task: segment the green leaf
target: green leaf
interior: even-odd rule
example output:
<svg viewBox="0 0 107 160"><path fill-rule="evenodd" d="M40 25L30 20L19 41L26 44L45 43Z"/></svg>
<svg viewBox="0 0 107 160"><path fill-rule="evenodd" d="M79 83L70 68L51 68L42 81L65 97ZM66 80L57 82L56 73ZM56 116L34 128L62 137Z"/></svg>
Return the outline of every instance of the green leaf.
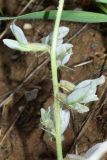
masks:
<svg viewBox="0 0 107 160"><path fill-rule="evenodd" d="M64 10L62 14L62 16L61 20L68 21L76 22L87 23L94 23L107 22L107 15L105 14L96 13L84 11L79 11L73 10L75 11L69 10ZM29 13L21 16L13 17L0 17L0 20L5 20L20 19L38 19L53 20L56 18L56 10L52 10L50 11L44 11Z"/></svg>
<svg viewBox="0 0 107 160"><path fill-rule="evenodd" d="M107 0L96 0L96 2L101 3L106 3L107 5Z"/></svg>

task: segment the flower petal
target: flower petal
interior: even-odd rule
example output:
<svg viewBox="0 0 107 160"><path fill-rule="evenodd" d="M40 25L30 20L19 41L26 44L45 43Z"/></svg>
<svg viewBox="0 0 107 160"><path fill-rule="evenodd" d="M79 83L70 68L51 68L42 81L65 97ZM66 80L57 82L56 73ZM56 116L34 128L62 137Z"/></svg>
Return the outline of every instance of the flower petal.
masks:
<svg viewBox="0 0 107 160"><path fill-rule="evenodd" d="M73 104L79 102L81 102L87 95L90 89L90 88L89 84L87 87L76 89L70 94L68 95L67 100L67 104Z"/></svg>
<svg viewBox="0 0 107 160"><path fill-rule="evenodd" d="M62 108L60 112L61 120L61 133L62 135L65 131L69 123L70 118L70 114L69 110L62 110Z"/></svg>
<svg viewBox="0 0 107 160"><path fill-rule="evenodd" d="M95 85L100 85L104 83L105 81L105 76L103 74L102 76L96 79L85 80L79 83L76 87L77 88L85 87L85 86L89 85L93 82L97 84Z"/></svg>
<svg viewBox="0 0 107 160"><path fill-rule="evenodd" d="M81 103L85 103L85 104L90 102L99 100L98 96L95 94L96 95L91 94L89 95L81 101Z"/></svg>
<svg viewBox="0 0 107 160"><path fill-rule="evenodd" d="M42 43L46 44L51 45L52 38L52 34L51 33L47 36L42 38L41 41Z"/></svg>
<svg viewBox="0 0 107 160"><path fill-rule="evenodd" d="M63 159L66 160L87 160L82 156L74 154L67 154L65 158Z"/></svg>
<svg viewBox="0 0 107 160"><path fill-rule="evenodd" d="M59 30L57 38L57 45L59 45L63 43L63 38L68 34L69 30L69 28L67 27L61 26L63 27L59 27ZM46 44L51 45L53 32L52 31L49 35L41 39L42 43Z"/></svg>
<svg viewBox="0 0 107 160"><path fill-rule="evenodd" d="M63 59L61 65L64 65L69 61L71 54L67 54Z"/></svg>
<svg viewBox="0 0 107 160"><path fill-rule="evenodd" d="M105 83L105 76L103 74L102 76L96 79L95 78L96 85L103 85L101 84Z"/></svg>
<svg viewBox="0 0 107 160"><path fill-rule="evenodd" d="M97 101L98 99L97 94L96 96L97 85L100 85L104 83L105 82L105 78L104 76L100 76L102 77L92 80L86 80L78 84L75 88L74 92L72 92L72 93L68 95L67 100L68 104L72 104L77 102L82 103L88 103L92 101Z"/></svg>
<svg viewBox="0 0 107 160"><path fill-rule="evenodd" d="M20 43L15 40L8 39L4 39L3 42L3 43L9 47L9 48L18 50L26 52L31 52L29 51L33 52L44 51L48 53L49 49L49 46L44 44L36 43L30 43L26 44Z"/></svg>
<svg viewBox="0 0 107 160"><path fill-rule="evenodd" d="M103 143L97 144L97 146L94 146L94 148L93 147L91 148L91 152L90 153L91 153L91 155L90 154L88 158L86 158L87 160L98 160L101 159L107 151L107 141L101 143ZM91 152L92 152L92 153ZM88 154L89 154L89 153ZM85 156L86 156L86 155Z"/></svg>
<svg viewBox="0 0 107 160"><path fill-rule="evenodd" d="M18 42L15 40L8 39L4 39L3 42L5 45L12 49L18 49L19 51L20 46Z"/></svg>
<svg viewBox="0 0 107 160"><path fill-rule="evenodd" d="M60 26L62 27L59 27L58 38L58 39L62 39L63 38L68 34L69 30L69 28L64 26Z"/></svg>
<svg viewBox="0 0 107 160"><path fill-rule="evenodd" d="M97 144L91 147L85 154L85 158L88 158L100 147L101 143L97 143Z"/></svg>
<svg viewBox="0 0 107 160"><path fill-rule="evenodd" d="M80 113L84 113L89 111L89 108L86 106L79 103L77 103L71 106L70 105L68 106L72 108L70 109L73 109Z"/></svg>
<svg viewBox="0 0 107 160"><path fill-rule="evenodd" d="M22 43L27 44L28 42L24 34L24 33L21 28L15 25L16 24L11 24L13 25L10 25L10 28L15 37L18 42Z"/></svg>
<svg viewBox="0 0 107 160"><path fill-rule="evenodd" d="M72 49L73 45L68 43L63 44L59 45L56 49L56 55L59 56L61 55L72 54Z"/></svg>

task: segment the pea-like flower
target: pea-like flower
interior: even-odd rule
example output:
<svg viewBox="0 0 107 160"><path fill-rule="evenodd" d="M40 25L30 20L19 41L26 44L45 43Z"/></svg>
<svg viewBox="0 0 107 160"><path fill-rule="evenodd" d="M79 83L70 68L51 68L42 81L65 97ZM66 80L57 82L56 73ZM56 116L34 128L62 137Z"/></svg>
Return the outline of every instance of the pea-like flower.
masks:
<svg viewBox="0 0 107 160"><path fill-rule="evenodd" d="M55 138L55 118L54 109L52 107L48 107L48 108L47 112L46 110L42 108L41 111L41 123L42 125L49 134L51 133ZM61 123L60 121L61 127L61 134L63 137L63 134L67 128L67 127L69 123L70 118L70 114L69 110L64 110L60 109L60 119Z"/></svg>
<svg viewBox="0 0 107 160"><path fill-rule="evenodd" d="M70 57L73 53L72 54L72 49L73 45L68 43L63 43L65 44L59 44L61 45L57 46L56 50L57 60L57 65L59 66L63 66L69 61Z"/></svg>
<svg viewBox="0 0 107 160"><path fill-rule="evenodd" d="M73 45L68 43L63 43L64 40L63 39L68 33L69 32L69 28L67 27L61 26L63 27L59 27L59 30L57 40L56 52L57 58L57 63L58 67L63 66L69 61L71 55L73 54L72 49ZM42 43L46 44L51 45L52 41L52 37L53 33L51 33L46 37L42 38Z"/></svg>
<svg viewBox="0 0 107 160"><path fill-rule="evenodd" d="M63 26L59 27L59 29L57 39L57 46L58 46L63 43L63 37L64 39L65 35L66 37L69 32L69 28L64 26ZM53 33L52 31L49 35L41 39L42 43L51 45L52 43L52 39Z"/></svg>
<svg viewBox="0 0 107 160"><path fill-rule="evenodd" d="M99 160L103 157L106 152L107 154L107 140L101 143L98 143L90 148L85 154L81 156L82 155L71 154L67 154L67 156L63 159L66 160Z"/></svg>
<svg viewBox="0 0 107 160"><path fill-rule="evenodd" d="M97 101L98 99L98 97L96 93L97 87L98 85L102 85L105 81L105 76L102 75L102 76L96 79L91 80L87 80L83 81L76 86L74 91L67 96L67 103L70 107L75 109L81 113L89 111L89 108L83 104L86 104L93 101Z"/></svg>
<svg viewBox="0 0 107 160"><path fill-rule="evenodd" d="M13 25L10 25L10 28L12 32L16 39L17 40L8 39L4 39L3 42L5 45L12 49L23 51L28 52L33 51L31 52L36 52L41 51L48 52L50 48L49 47L48 45L39 43L32 43L28 42L24 34L24 33L21 28L15 25L16 24L11 24Z"/></svg>

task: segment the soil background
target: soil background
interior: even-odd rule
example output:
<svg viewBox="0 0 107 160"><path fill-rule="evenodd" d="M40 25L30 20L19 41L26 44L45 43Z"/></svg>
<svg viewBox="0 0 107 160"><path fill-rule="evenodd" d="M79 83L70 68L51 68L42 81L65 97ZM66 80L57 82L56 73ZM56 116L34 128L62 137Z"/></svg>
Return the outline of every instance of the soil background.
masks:
<svg viewBox="0 0 107 160"><path fill-rule="evenodd" d="M50 61L48 55L29 53L31 54L23 53L10 49L3 45L2 38L13 38L12 34L8 28L10 21L4 21L0 23L0 98L0 160L56 160L56 151L55 142L50 140L40 125L40 109L43 107L47 108L48 106L52 104L53 98L52 83L50 67ZM61 22L61 26L67 26L70 30L69 35L64 39L74 45L73 49L73 53L67 66L72 69L63 68L59 70L59 78L62 79L68 80L76 84L83 80L88 79L96 78L102 75L107 75L107 63L106 59L107 55L107 29L106 24L84 24L68 22ZM64 156L68 153L74 153L83 154L92 146L107 139L107 92L107 81L103 86L98 88L99 102L89 104L90 111L84 114L80 114L73 110L71 110L71 118L70 123L64 135L65 139L63 142L63 152ZM0 7L1 15L8 16L15 16L21 13L25 13L43 10L57 9L57 0L50 1L48 0L35 0L31 2L27 0L5 0L7 1L0 0ZM40 39L53 30L54 21L33 20L25 21L19 21L14 22L21 27L29 41L34 42L40 42ZM86 1L71 2L70 0L66 0L64 8L67 9L74 9L76 8L90 10L94 9L89 0L87 4ZM106 155L103 159L107 160Z"/></svg>

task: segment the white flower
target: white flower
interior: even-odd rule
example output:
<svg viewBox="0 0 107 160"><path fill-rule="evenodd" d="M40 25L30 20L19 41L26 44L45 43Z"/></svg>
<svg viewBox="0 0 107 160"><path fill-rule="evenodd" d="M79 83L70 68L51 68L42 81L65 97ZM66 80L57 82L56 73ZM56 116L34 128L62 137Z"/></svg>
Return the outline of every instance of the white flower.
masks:
<svg viewBox="0 0 107 160"><path fill-rule="evenodd" d="M67 128L69 123L70 117L70 111L68 110L63 110L61 109L60 111L61 123L60 122L61 126L61 132L62 136L63 134Z"/></svg>
<svg viewBox="0 0 107 160"><path fill-rule="evenodd" d="M89 111L89 108L86 106L80 103L76 103L72 105L69 105L69 108L70 106L73 110L74 109L80 113L84 113Z"/></svg>
<svg viewBox="0 0 107 160"><path fill-rule="evenodd" d="M44 44L36 43L29 43L26 38L21 28L20 28L14 24L13 24L9 26L11 27L10 28L12 32L16 39L16 40L9 39L5 39L4 38L3 43L9 47L9 48L18 50L23 51L29 52L30 51L34 52L43 51L49 51L49 46Z"/></svg>
<svg viewBox="0 0 107 160"><path fill-rule="evenodd" d="M24 51L24 47L25 48L23 45L25 45L27 47L26 43L27 45L28 43L28 42L22 30L20 29L22 28L20 28L14 24L13 24L9 26L11 27L10 28L12 32L16 39L17 40L5 39L3 40L4 44L8 46L9 48L19 50ZM24 44L22 45L20 44Z"/></svg>
<svg viewBox="0 0 107 160"><path fill-rule="evenodd" d="M8 39L4 39L3 42L5 45L12 49L20 50L24 48L22 47L21 47L19 43L15 40Z"/></svg>
<svg viewBox="0 0 107 160"><path fill-rule="evenodd" d="M107 141L104 142L100 143L99 143L95 145L86 152L85 156L86 160L100 160L102 156L106 153L107 153Z"/></svg>
<svg viewBox="0 0 107 160"><path fill-rule="evenodd" d="M61 66L65 65L69 60L71 55L73 54L72 49L73 45L68 43L63 43L63 38L68 34L69 30L69 29L70 28L66 27L63 26L59 28L59 30L57 40L56 54L57 56L57 63L58 67ZM53 33L51 33L46 37L42 38L42 43L46 44L51 45L52 41L52 37Z"/></svg>
<svg viewBox="0 0 107 160"><path fill-rule="evenodd" d="M100 160L103 156L106 152L107 154L107 141L105 141L101 143L98 143L92 147L86 152L84 156L82 156L74 154L67 154L67 156L63 159L66 160Z"/></svg>
<svg viewBox="0 0 107 160"><path fill-rule="evenodd" d="M57 62L58 66L63 66L64 65L69 61L70 57L73 53L72 54L72 49L73 45L71 44L65 43L63 44L59 44L61 45L57 46L56 50L57 58Z"/></svg>
<svg viewBox="0 0 107 160"><path fill-rule="evenodd" d="M88 107L81 105L84 104L88 103L92 101L96 101L98 100L98 96L96 94L97 86L103 84L105 81L105 76L102 75L101 77L93 80L86 80L80 83L76 86L74 91L70 94L68 95L67 100L67 104L77 110L79 111L81 111L76 108L80 108L84 110L81 112L80 113L86 112L88 111Z"/></svg>
<svg viewBox="0 0 107 160"><path fill-rule="evenodd" d="M40 120L42 125L47 129L47 132L48 130L51 134L55 135L54 127L53 114L52 110L51 110L49 106L47 111L43 108L41 108L41 120Z"/></svg>
<svg viewBox="0 0 107 160"><path fill-rule="evenodd" d="M41 124L45 127L47 132L53 134L51 135L55 136L55 131L56 133L55 129L56 131L55 126L55 115L54 111L52 107L48 107L48 108L47 112L46 110L42 108L41 111ZM63 135L63 134L67 128L68 124L69 124L70 116L70 112L68 110L64 110L60 109L60 118L61 132L62 137Z"/></svg>
<svg viewBox="0 0 107 160"><path fill-rule="evenodd" d="M59 30L57 40L57 46L63 43L63 38L68 34L69 30L69 28L67 27L61 26L63 27L59 27ZM53 32L52 31L49 35L41 39L42 43L51 45Z"/></svg>
<svg viewBox="0 0 107 160"><path fill-rule="evenodd" d="M17 41L24 44L28 44L28 42L24 34L24 33L21 28L20 28L14 24L10 25L10 28Z"/></svg>

